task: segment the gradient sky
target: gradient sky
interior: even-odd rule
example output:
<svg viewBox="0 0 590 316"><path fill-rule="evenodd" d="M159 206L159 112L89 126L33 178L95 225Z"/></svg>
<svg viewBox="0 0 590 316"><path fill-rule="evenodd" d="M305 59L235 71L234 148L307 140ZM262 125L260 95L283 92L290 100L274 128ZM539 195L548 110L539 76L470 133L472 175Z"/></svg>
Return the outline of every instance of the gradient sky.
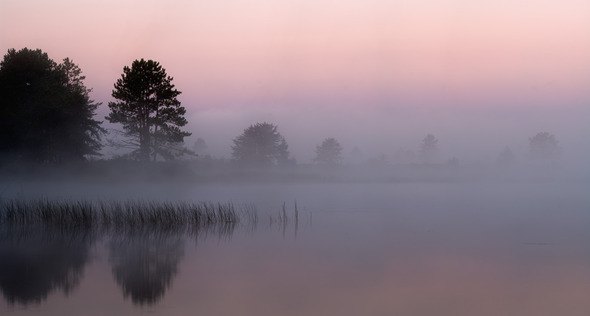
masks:
<svg viewBox="0 0 590 316"><path fill-rule="evenodd" d="M526 139L542 129L554 133L564 146L588 149L590 94L590 2L585 0L390 0L218 0L214 1L56 0L1 0L0 5L0 50L4 53L10 48L40 48L56 61L69 57L82 68L95 101L104 102L99 114L106 114L113 84L120 76L124 66L139 58L154 59L162 64L182 94L180 98L187 110L188 129L195 134L188 142L203 136L215 156L228 156L231 140L249 125L261 121L274 122L289 142L294 156L304 163L312 157L315 146L327 137L337 137L348 151L357 145L367 156L390 155L401 147L416 150L425 133L435 133L446 155L477 159L466 150L474 143L488 143L476 150L483 156L496 155L506 144L518 149L526 146Z"/></svg>

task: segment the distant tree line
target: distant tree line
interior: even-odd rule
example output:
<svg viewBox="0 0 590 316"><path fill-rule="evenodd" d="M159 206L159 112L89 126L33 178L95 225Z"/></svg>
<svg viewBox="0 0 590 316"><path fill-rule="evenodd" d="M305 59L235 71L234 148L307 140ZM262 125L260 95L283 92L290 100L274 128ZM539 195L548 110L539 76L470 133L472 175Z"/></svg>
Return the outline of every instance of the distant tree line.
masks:
<svg viewBox="0 0 590 316"><path fill-rule="evenodd" d="M107 132L95 118L99 104L89 98L91 90L85 86L81 69L67 57L60 63L55 62L39 49L33 50L24 48L18 51L11 48L0 63L0 157L13 160L52 163L85 159L92 156L99 156ZM205 153L208 145L200 137L195 143L192 152L184 147L184 139L192 134L181 129L188 124L185 117L186 111L177 97L181 94L172 83L173 79L157 61L140 59L132 62L131 66L124 66L122 76L115 82L112 96L116 101L107 104L110 112L105 118L108 122L120 124L123 130L111 132L108 143L117 148L127 149L126 157L140 161L170 160L178 156L188 154L196 155ZM238 166L259 168L292 166L296 164L285 138L272 123L263 122L251 125L233 140L232 151L232 161ZM541 132L529 138L529 156L532 160L554 162L560 157L561 149L554 135L547 132ZM343 148L336 138L330 137L323 140L315 149L314 163L324 166L337 166L343 163ZM435 163L439 151L438 138L428 133L421 143L416 160L426 164ZM499 164L510 165L515 159L513 152L507 146L496 159ZM408 151L402 154L413 159L414 154ZM452 164L458 164L457 158L453 157ZM361 154L355 146L356 156Z"/></svg>

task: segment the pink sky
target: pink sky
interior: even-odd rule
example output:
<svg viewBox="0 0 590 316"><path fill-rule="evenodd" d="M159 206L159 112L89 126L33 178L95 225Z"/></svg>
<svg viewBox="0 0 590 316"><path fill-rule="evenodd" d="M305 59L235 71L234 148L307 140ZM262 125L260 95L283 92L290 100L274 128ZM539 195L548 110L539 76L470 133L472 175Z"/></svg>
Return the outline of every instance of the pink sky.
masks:
<svg viewBox="0 0 590 316"><path fill-rule="evenodd" d="M590 2L581 0L504 0L484 1L450 0L385 1L377 0L359 1L310 0L294 1L251 0L193 1L3 0L0 4L0 52L12 48L41 48L57 61L68 56L81 66L97 101L108 103L113 83L134 59L144 58L158 60L173 77L189 116L201 126L212 120L228 125L238 121L246 122L230 131L226 138L257 120L289 121L286 117L302 109L309 112L363 111L369 120L372 114L381 115L383 108L457 109L462 108L531 106L556 107L579 106L590 101ZM196 133L213 134L212 130L195 126Z"/></svg>

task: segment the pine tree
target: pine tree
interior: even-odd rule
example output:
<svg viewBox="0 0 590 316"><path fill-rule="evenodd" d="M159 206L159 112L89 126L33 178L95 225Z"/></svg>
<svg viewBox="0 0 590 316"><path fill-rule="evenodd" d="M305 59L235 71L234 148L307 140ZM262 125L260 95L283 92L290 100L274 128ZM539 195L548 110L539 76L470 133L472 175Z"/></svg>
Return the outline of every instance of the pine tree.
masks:
<svg viewBox="0 0 590 316"><path fill-rule="evenodd" d="M165 159L173 159L175 154L179 153L178 144L183 142L184 138L192 134L179 129L188 123L184 117L186 110L176 98L181 92L174 88L172 83L173 78L168 76L164 68L156 61L140 59L133 62L131 68L125 66L121 77L115 84L112 96L120 102L109 102L110 114L105 118L112 123L122 123L124 131L124 135L127 139L117 144L123 147L128 147L132 149L131 155L140 160L146 161L151 159L155 161L159 155Z"/></svg>

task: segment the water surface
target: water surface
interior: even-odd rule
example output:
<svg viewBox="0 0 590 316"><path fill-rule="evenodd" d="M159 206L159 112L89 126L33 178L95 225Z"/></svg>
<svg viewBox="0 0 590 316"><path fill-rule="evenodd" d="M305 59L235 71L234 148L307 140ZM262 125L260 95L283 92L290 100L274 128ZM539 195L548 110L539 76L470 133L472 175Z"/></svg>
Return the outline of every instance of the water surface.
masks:
<svg viewBox="0 0 590 316"><path fill-rule="evenodd" d="M587 315L590 310L590 247L590 199L585 193L586 185L572 182L473 183L445 183L293 185L203 185L167 198L245 202L258 204L259 220L257 224L195 231L148 231L140 229L112 232L52 229L45 227L2 227L0 245L0 313L15 315L114 314L131 315L149 313L168 315L202 314L207 315L568 315ZM289 222L280 224L276 219L285 200ZM296 224L294 215L294 200L300 213Z"/></svg>

